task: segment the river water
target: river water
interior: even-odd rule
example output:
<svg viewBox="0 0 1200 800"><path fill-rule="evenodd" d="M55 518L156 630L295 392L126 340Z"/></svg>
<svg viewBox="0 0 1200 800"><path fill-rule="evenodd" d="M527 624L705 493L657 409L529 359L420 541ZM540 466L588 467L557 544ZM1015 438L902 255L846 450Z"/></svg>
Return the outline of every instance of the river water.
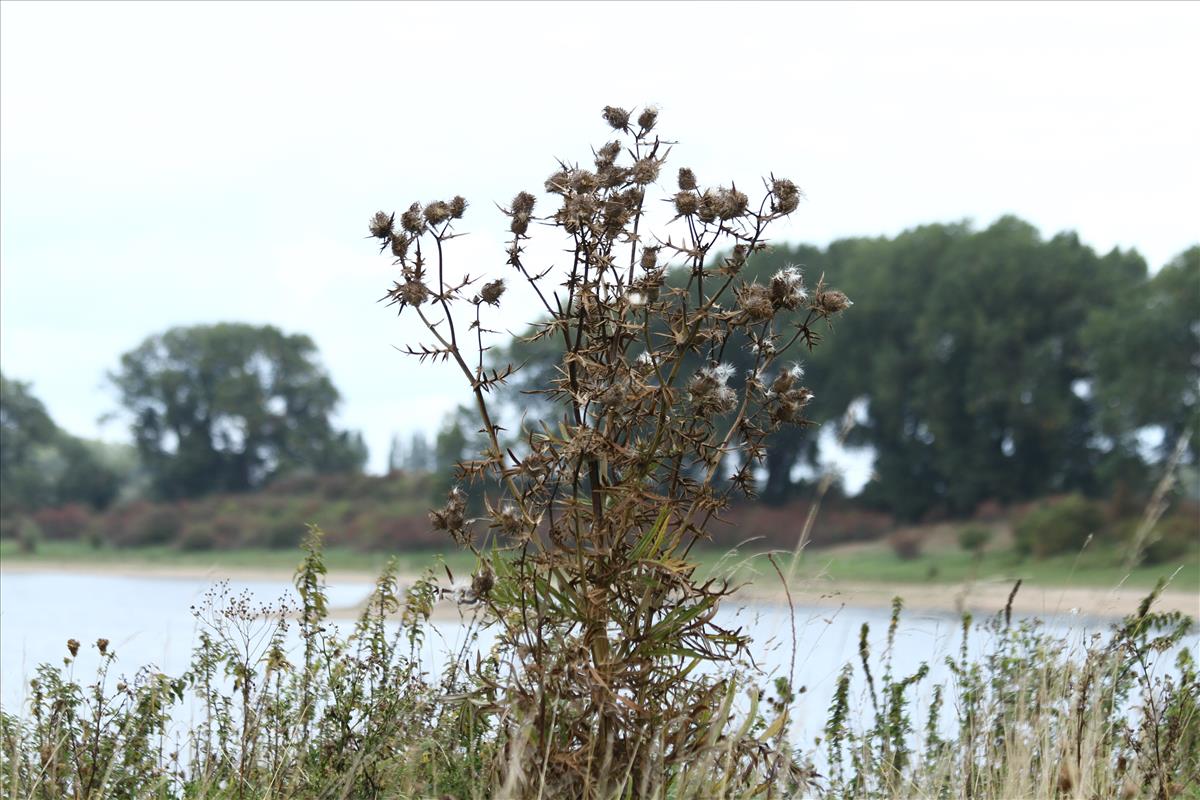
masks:
<svg viewBox="0 0 1200 800"><path fill-rule="evenodd" d="M74 668L77 678L87 685L99 659L92 643L103 636L118 656L112 675L131 674L148 663L172 677L187 670L199 625L191 610L214 584L210 580L43 573L4 573L0 575L0 705L11 713L23 708L29 680L41 662L62 663L69 637L83 643ZM797 607L793 612L778 605L726 605L716 619L727 627L741 627L752 636L754 661L770 676L788 675L795 665L794 684L805 687L795 719L807 745L823 724L840 670L847 661L856 661L860 626L869 622L872 654L879 654L884 646L889 613L881 609ZM956 615L905 611L897 633L893 669L897 676L908 675L923 662L930 665L930 675L917 689L917 715L934 683L948 681L944 657L957 654L961 643L961 622ZM461 621L451 620L432 623L436 632L426 637L424 661L433 671L460 642L465 629ZM1064 615L1045 619L1047 630L1077 642L1111 624L1111 620ZM290 583L270 581L233 581L229 587L235 591L247 590L262 602L295 595ZM328 591L331 608L350 608L362 600L371 588L367 583L331 583ZM970 640L970 650L977 653L988 645L988 633L975 630ZM859 680L853 689L859 696L858 709L869 707ZM1200 638L1193 633L1184 646L1200 649Z"/></svg>

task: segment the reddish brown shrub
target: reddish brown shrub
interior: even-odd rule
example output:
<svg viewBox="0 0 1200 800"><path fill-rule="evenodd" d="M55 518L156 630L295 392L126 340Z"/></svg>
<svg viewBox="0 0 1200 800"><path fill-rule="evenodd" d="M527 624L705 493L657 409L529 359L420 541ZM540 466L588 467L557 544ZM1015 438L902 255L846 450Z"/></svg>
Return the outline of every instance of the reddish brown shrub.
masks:
<svg viewBox="0 0 1200 800"><path fill-rule="evenodd" d="M45 508L33 513L33 518L41 530L44 537L49 540L76 540L83 536L92 522L92 515L87 508L77 503L55 508Z"/></svg>

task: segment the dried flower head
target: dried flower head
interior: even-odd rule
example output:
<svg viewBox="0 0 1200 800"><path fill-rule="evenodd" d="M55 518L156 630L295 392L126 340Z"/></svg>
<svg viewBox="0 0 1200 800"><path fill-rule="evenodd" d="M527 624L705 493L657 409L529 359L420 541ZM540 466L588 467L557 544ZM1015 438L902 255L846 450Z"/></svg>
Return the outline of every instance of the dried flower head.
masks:
<svg viewBox="0 0 1200 800"><path fill-rule="evenodd" d="M633 166L631 175L635 183L642 185L652 183L658 176L661 164L661 162L653 157L648 156L636 161Z"/></svg>
<svg viewBox="0 0 1200 800"><path fill-rule="evenodd" d="M399 259L405 259L410 241L409 237L401 233L402 234L393 234L390 241L392 254Z"/></svg>
<svg viewBox="0 0 1200 800"><path fill-rule="evenodd" d="M700 369L691 379L687 387L689 395L698 415L705 417L730 411L737 405L737 393L727 385L728 378L733 374L733 369L730 365L721 364Z"/></svg>
<svg viewBox="0 0 1200 800"><path fill-rule="evenodd" d="M429 224L434 225L439 225L450 219L452 213L449 204L443 201L434 201L425 206L423 213L424 217Z"/></svg>
<svg viewBox="0 0 1200 800"><path fill-rule="evenodd" d="M381 239L386 239L391 236L393 230L394 220L394 214L390 215L382 211L378 211L372 218L369 225L370 234L374 237Z"/></svg>
<svg viewBox="0 0 1200 800"><path fill-rule="evenodd" d="M610 237L615 237L622 232L632 215L632 211L622 196L616 196L604 202L603 208L604 218L604 233Z"/></svg>
<svg viewBox="0 0 1200 800"><path fill-rule="evenodd" d="M104 656L107 652L107 649L110 643L108 639L104 638L97 638L96 645L100 654Z"/></svg>
<svg viewBox="0 0 1200 800"><path fill-rule="evenodd" d="M748 209L749 200L746 194L738 191L736 187L731 189L720 188L716 194L715 207L717 216L724 220L733 219L745 215Z"/></svg>
<svg viewBox="0 0 1200 800"><path fill-rule="evenodd" d="M648 246L643 249L640 261L641 268L645 270L652 270L656 268L658 259L659 247L655 246Z"/></svg>
<svg viewBox="0 0 1200 800"><path fill-rule="evenodd" d="M653 107L645 107L639 116L637 122L643 132L647 132L653 129L657 121L659 112L657 108Z"/></svg>
<svg viewBox="0 0 1200 800"><path fill-rule="evenodd" d="M413 203L408 210L401 214L401 226L405 231L417 237L425 231L425 223L422 216L422 211L419 203Z"/></svg>
<svg viewBox="0 0 1200 800"><path fill-rule="evenodd" d="M722 272L727 275L736 275L745 266L748 256L749 251L746 245L742 244L738 244L733 249L730 254L724 261L722 265Z"/></svg>
<svg viewBox="0 0 1200 800"><path fill-rule="evenodd" d="M469 537L465 529L466 521L465 517L466 501L465 495L459 487L455 486L450 491L446 503L442 508L430 511L429 515L431 523L434 529L448 532L457 543L465 545Z"/></svg>
<svg viewBox="0 0 1200 800"><path fill-rule="evenodd" d="M571 171L569 181L569 185L572 191L582 194L589 194L594 192L600 187L600 181L597 175L589 170L581 169L576 169Z"/></svg>
<svg viewBox="0 0 1200 800"><path fill-rule="evenodd" d="M547 178L544 184L544 190L550 193L562 194L566 192L569 187L569 173L564 169L560 169Z"/></svg>
<svg viewBox="0 0 1200 800"><path fill-rule="evenodd" d="M529 192L521 191L512 199L511 208L513 213L524 213L528 214L532 213L536 203L536 197ZM565 181L565 172L563 174Z"/></svg>
<svg viewBox="0 0 1200 800"><path fill-rule="evenodd" d="M674 196L674 204L676 213L682 216L689 217L697 213L700 203L700 199L693 191L681 191Z"/></svg>
<svg viewBox="0 0 1200 800"><path fill-rule="evenodd" d="M785 214L790 214L797 208L802 194L794 182L786 179L774 179L771 185L772 207L775 212Z"/></svg>
<svg viewBox="0 0 1200 800"><path fill-rule="evenodd" d="M67 642L67 649L72 657L78 656L77 655L80 645L79 641L73 638L69 638Z"/></svg>
<svg viewBox="0 0 1200 800"><path fill-rule="evenodd" d="M452 218L457 219L462 218L468 205L467 201L461 195L457 195L450 201L449 206Z"/></svg>
<svg viewBox="0 0 1200 800"><path fill-rule="evenodd" d="M495 583L494 573L486 564L483 569L473 577L470 592L472 599L479 600L486 598L494 587Z"/></svg>
<svg viewBox="0 0 1200 800"><path fill-rule="evenodd" d="M525 528L524 522L515 505L506 501L499 509L493 512L492 517L493 527L499 528L505 535L516 538L521 536Z"/></svg>
<svg viewBox="0 0 1200 800"><path fill-rule="evenodd" d="M794 265L787 265L772 277L770 285L770 293L772 302L775 307L789 310L793 310L805 301L807 293L803 285L802 275Z"/></svg>
<svg viewBox="0 0 1200 800"><path fill-rule="evenodd" d="M736 292L738 308L743 312L750 321L754 322L763 321L771 318L775 312L775 307L771 300L768 288L757 283L752 283L743 286Z"/></svg>
<svg viewBox="0 0 1200 800"><path fill-rule="evenodd" d="M699 205L696 215L702 222L709 223L715 221L718 215L718 195L710 189L704 191L700 198Z"/></svg>
<svg viewBox="0 0 1200 800"><path fill-rule="evenodd" d="M505 285L503 279L497 279L486 284L481 288L479 297L482 302L495 306L499 306L499 300L505 290Z"/></svg>
<svg viewBox="0 0 1200 800"><path fill-rule="evenodd" d="M602 115L605 121L615 130L627 130L630 117L630 112L622 108L614 106L605 106Z"/></svg>
<svg viewBox="0 0 1200 800"><path fill-rule="evenodd" d="M613 140L607 143L595 153L595 162L598 169L602 169L607 166L612 166L621 153L621 142Z"/></svg>
<svg viewBox="0 0 1200 800"><path fill-rule="evenodd" d="M678 172L678 176L677 180L679 189L685 191L691 191L697 189L697 180L693 170L686 167L681 167Z"/></svg>
<svg viewBox="0 0 1200 800"><path fill-rule="evenodd" d="M603 456L608 452L609 443L606 437L592 428L584 426L579 426L571 429L571 437L563 450L564 458L570 463L575 463L582 459L598 458Z"/></svg>
<svg viewBox="0 0 1200 800"><path fill-rule="evenodd" d="M393 303L397 304L402 308L410 306L415 308L419 307L427 301L430 295L429 289L421 280L408 276L403 283L393 282L393 288L389 291L388 295Z"/></svg>
<svg viewBox="0 0 1200 800"><path fill-rule="evenodd" d="M843 292L836 290L827 290L818 292L814 300L814 306L817 311L825 316L832 316L837 314L849 307L852 303Z"/></svg>
<svg viewBox="0 0 1200 800"><path fill-rule="evenodd" d="M513 215L510 225L511 232L519 236L527 234L529 223L531 218L528 213L518 212Z"/></svg>
<svg viewBox="0 0 1200 800"><path fill-rule="evenodd" d="M627 182L630 174L629 170L623 167L610 164L601 167L597 177L601 188L612 189L618 187Z"/></svg>
<svg viewBox="0 0 1200 800"><path fill-rule="evenodd" d="M779 423L803 423L803 409L814 396L806 387L791 390L784 394L776 396L777 403L771 409L770 416L773 421Z"/></svg>

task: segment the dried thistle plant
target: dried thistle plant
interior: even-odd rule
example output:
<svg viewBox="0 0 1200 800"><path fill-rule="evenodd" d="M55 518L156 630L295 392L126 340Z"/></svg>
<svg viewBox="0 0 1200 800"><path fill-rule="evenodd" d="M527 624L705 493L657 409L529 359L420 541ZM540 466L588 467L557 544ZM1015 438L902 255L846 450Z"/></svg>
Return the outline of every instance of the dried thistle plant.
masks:
<svg viewBox="0 0 1200 800"><path fill-rule="evenodd" d="M368 226L401 273L384 299L420 319L431 339L404 349L419 358L452 361L471 388L487 446L478 461L460 465L460 479L485 488L484 519L468 519L464 492L457 488L430 520L482 559L473 593L500 627L511 670L486 690L512 726L532 718L535 732L513 756L518 772L570 792L581 787L603 788L603 777L618 765L633 777L687 763L714 748L729 682L697 666L731 663L744 654L747 638L714 622L719 601L733 590L726 582L697 580L687 554L737 488L750 493L768 434L783 425L807 425L804 410L813 395L798 368L783 363L790 349L818 343L816 327L850 305L845 295L818 282L810 289L798 269L783 269L765 285L739 277L746 260L766 247L769 226L796 210L802 193L792 181L770 176L755 199L734 185L703 187L692 169L678 169L677 187L662 198L676 213L662 231L648 231L647 210L673 145L657 135L658 113L607 106L602 115L616 138L594 152L594 164L561 163L543 184L548 200L521 190L503 210L509 219L508 266L532 287L543 308L529 340L558 342L556 376L533 391L560 415L521 429L519 445L503 445L492 392L516 371L515 365L487 368L486 307L502 303L504 280L446 279L464 200L413 203L400 217L379 211ZM569 241L569 264L560 269L529 263L525 254L532 237L543 232ZM751 342L756 361L748 374L736 377L722 359L730 340ZM762 743L752 738L732 744L758 753ZM732 481L720 481L721 464L733 464Z"/></svg>

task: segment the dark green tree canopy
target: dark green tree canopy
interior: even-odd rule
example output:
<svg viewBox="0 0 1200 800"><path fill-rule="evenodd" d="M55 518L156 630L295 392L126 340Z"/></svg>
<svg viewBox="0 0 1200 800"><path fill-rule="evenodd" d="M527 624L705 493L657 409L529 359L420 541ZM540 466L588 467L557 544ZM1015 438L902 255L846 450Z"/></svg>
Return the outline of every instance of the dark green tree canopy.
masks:
<svg viewBox="0 0 1200 800"><path fill-rule="evenodd" d="M812 286L822 276L852 297L855 309L826 333L827 343L802 356L809 382L822 388L807 410L817 422L836 423L853 400L866 400L866 418L851 434L850 443L872 447L876 460L866 499L906 519L932 513L969 514L984 500L1015 501L1057 492L1102 493L1113 480L1143 482L1147 473L1137 448L1139 430L1160 428L1168 451L1183 431L1193 430L1191 460L1200 448L1200 246L1188 250L1152 277L1137 252L1115 250L1102 256L1068 232L1044 239L1034 227L1016 217L1006 217L979 231L966 223L921 226L891 237L836 240L827 247L782 246L751 258L742 273L765 284L777 270L794 264ZM817 453L816 429L788 428L773 434L759 486L764 501L782 504L794 493L796 467L814 467ZM513 405L535 417L541 410L519 391L545 382L553 362L544 339L495 352L494 366L525 365L510 381ZM744 342L731 338L719 355L740 376L753 362Z"/></svg>
<svg viewBox="0 0 1200 800"><path fill-rule="evenodd" d="M1084 333L1092 355L1101 430L1121 447L1132 448L1131 438L1141 429L1158 426L1163 432L1160 455L1170 451L1183 433L1190 432L1189 454L1193 464L1200 455L1200 246L1192 247L1175 258L1144 284L1121 296L1113 306L1095 310Z"/></svg>
<svg viewBox="0 0 1200 800"><path fill-rule="evenodd" d="M105 459L96 445L75 437L58 428L41 402L32 393L28 384L0 376L0 494L5 512L71 503L83 503L103 509L117 497L124 476Z"/></svg>
<svg viewBox="0 0 1200 800"><path fill-rule="evenodd" d="M246 324L220 324L175 328L148 339L121 359L120 369L110 376L132 421L132 430L140 455L154 476L158 492L165 497L189 497L216 491L244 491L258 488L276 476L300 470L331 472L361 470L367 456L360 435L335 430L330 419L341 398L318 360L315 345L308 336L285 334L273 326L258 327Z"/></svg>

